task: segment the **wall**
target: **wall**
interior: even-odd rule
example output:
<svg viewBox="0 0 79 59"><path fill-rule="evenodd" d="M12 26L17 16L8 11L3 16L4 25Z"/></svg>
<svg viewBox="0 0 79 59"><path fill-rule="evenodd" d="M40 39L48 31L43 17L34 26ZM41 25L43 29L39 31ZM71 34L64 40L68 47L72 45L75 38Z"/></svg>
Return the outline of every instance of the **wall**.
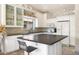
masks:
<svg viewBox="0 0 79 59"><path fill-rule="evenodd" d="M36 14L38 21L38 27L41 27L43 24L42 20L45 19L42 17L44 17L42 13L38 12L36 12Z"/></svg>
<svg viewBox="0 0 79 59"><path fill-rule="evenodd" d="M38 14L38 26L41 27L47 27L47 21L48 23L47 17L47 13L40 13L42 14Z"/></svg>
<svg viewBox="0 0 79 59"><path fill-rule="evenodd" d="M75 23L76 29L76 51L79 55L79 4L78 4L76 5L75 6L76 19L76 25Z"/></svg>
<svg viewBox="0 0 79 59"><path fill-rule="evenodd" d="M42 25L42 27L47 27L47 13L43 13Z"/></svg>

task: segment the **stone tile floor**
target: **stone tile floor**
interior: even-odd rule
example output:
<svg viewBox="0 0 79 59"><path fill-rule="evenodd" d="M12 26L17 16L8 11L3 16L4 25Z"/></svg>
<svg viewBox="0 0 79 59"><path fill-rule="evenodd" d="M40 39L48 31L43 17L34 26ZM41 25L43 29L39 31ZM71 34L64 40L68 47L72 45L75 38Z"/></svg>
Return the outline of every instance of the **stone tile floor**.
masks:
<svg viewBox="0 0 79 59"><path fill-rule="evenodd" d="M63 55L75 55L75 47L63 47Z"/></svg>

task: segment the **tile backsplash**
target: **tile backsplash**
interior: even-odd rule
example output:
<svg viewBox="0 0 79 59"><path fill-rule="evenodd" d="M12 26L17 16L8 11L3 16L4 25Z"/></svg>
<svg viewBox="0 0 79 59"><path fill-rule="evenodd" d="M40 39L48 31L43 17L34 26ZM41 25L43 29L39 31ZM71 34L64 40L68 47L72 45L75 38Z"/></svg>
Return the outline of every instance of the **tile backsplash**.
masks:
<svg viewBox="0 0 79 59"><path fill-rule="evenodd" d="M7 32L7 36L8 35L12 34L11 35L13 34L18 34L25 33L29 32L21 27L6 27Z"/></svg>

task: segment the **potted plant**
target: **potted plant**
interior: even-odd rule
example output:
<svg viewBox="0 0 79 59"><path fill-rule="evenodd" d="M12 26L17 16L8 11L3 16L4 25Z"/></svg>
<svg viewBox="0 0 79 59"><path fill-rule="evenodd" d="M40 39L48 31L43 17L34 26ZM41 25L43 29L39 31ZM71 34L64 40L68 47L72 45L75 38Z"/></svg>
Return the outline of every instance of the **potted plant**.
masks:
<svg viewBox="0 0 79 59"><path fill-rule="evenodd" d="M6 30L4 25L0 25L0 38L1 42L0 43L1 47L0 45L1 51L1 52L5 53L5 42Z"/></svg>

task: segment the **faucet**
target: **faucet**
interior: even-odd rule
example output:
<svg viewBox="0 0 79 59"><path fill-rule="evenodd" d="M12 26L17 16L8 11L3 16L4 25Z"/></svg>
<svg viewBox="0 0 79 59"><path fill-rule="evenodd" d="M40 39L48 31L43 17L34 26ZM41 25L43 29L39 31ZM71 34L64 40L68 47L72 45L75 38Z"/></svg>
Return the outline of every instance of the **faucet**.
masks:
<svg viewBox="0 0 79 59"><path fill-rule="evenodd" d="M49 32L57 32L56 28L54 23L50 23L49 25L50 29L49 27L50 31ZM52 30L53 27L53 31Z"/></svg>

